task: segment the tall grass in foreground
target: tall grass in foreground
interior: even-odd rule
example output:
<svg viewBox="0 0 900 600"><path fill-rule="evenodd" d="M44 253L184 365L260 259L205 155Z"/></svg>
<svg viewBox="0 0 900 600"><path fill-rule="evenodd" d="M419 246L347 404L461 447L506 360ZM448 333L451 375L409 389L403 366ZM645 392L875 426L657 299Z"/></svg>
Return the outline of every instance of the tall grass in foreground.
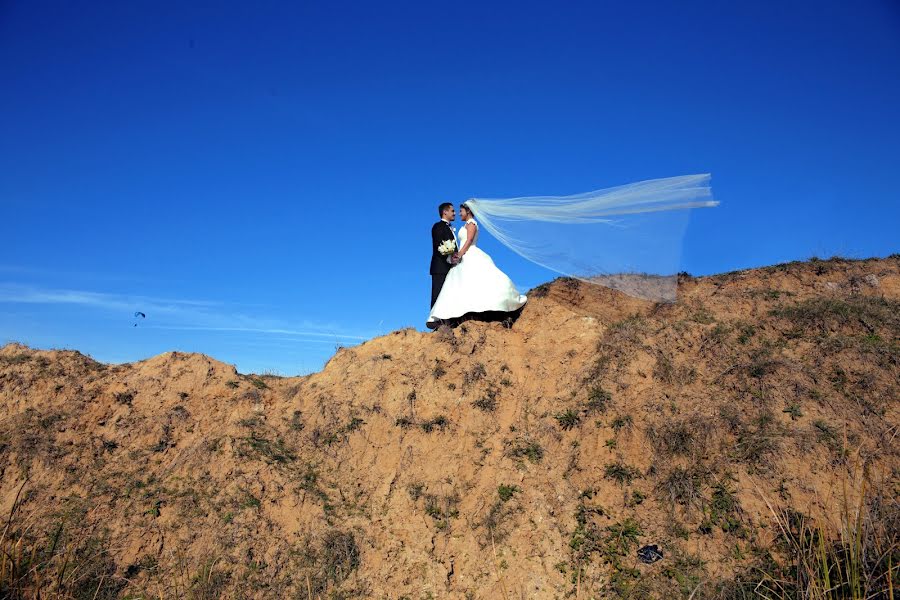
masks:
<svg viewBox="0 0 900 600"><path fill-rule="evenodd" d="M103 538L90 529L71 534L61 521L43 536L39 525L20 518L19 511L24 482L17 493L0 537L0 598L15 600L49 599L62 600L85 598L95 600L116 598L126 582L116 576L114 563Z"/></svg>
<svg viewBox="0 0 900 600"><path fill-rule="evenodd" d="M161 564L155 556L148 556L121 570L122 549L111 545L108 532L84 519L85 511L58 511L48 515L23 511L25 482L18 490L5 522L0 522L0 600L111 600L119 598L143 599L214 600L225 598L259 597L264 589L268 597L281 598L290 591L290 581L273 581L254 563L247 567L224 564L221 556L188 556L178 546ZM294 597L312 600L361 597L358 592L337 589L360 565L360 551L354 533L331 528L318 539L305 541L301 554L293 564L293 579Z"/></svg>
<svg viewBox="0 0 900 600"><path fill-rule="evenodd" d="M824 517L815 520L788 507L779 507L764 497L775 523L775 540L764 550L767 557L733 581L701 581L690 595L690 599L725 600L764 598L771 600L900 600L894 592L900 566L900 500L895 473L875 485L865 467L860 475L854 467L841 485L834 523ZM38 523L21 512L22 484L0 534L0 599L25 600L88 600L113 599L130 592L132 598L188 598L194 600L210 600L228 595L229 581L234 574L215 560L206 560L197 572L190 569L191 558L178 554L174 570L152 568L154 575L142 585L158 589L146 595L132 588L127 575L117 571L114 554L101 533L74 520L71 532L61 521ZM301 598L327 598L330 583L337 584L359 565L359 550L351 536L335 532L326 536L309 557L310 570L297 572ZM574 596L582 597L581 569L576 572ZM496 573L505 596L506 585L499 567ZM675 597L669 581L666 595L654 597Z"/></svg>
<svg viewBox="0 0 900 600"><path fill-rule="evenodd" d="M858 472L855 467L843 481L839 510L840 524L830 526L790 509L777 509L764 497L777 525L778 535L775 549L788 561L783 570L765 570L755 592L764 598L824 600L894 600L900 557L900 510L895 482L887 481L887 489L873 491L868 470L864 467L861 477L857 477ZM854 490L859 496L853 499Z"/></svg>

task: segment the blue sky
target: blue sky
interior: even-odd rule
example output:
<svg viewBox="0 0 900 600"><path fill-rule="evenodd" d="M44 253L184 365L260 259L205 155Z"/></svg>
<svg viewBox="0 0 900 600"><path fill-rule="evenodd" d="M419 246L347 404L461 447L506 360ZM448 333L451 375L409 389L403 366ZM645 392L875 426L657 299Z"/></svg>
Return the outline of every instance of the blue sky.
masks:
<svg viewBox="0 0 900 600"><path fill-rule="evenodd" d="M683 269L701 275L817 256L885 256L898 250L900 125L900 5L891 0L794 2L282 2L57 2L6 0L0 8L0 340L18 340L35 346L76 348L104 361L132 361L171 349L204 352L248 371L294 374L317 370L336 349L403 326L423 327L430 292L428 232L439 202L481 197L570 194L657 177L710 172L719 208L695 211L684 243ZM555 277L484 236L480 244L523 290Z"/></svg>

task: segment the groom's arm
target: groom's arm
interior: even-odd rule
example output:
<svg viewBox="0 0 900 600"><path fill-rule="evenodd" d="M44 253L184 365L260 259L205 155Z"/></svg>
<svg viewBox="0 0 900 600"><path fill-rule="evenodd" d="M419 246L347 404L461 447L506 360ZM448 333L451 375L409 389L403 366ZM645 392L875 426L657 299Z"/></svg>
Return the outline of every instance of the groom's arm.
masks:
<svg viewBox="0 0 900 600"><path fill-rule="evenodd" d="M432 233L433 251L436 252L439 246L442 242L440 229L439 224L435 224L432 228Z"/></svg>
<svg viewBox="0 0 900 600"><path fill-rule="evenodd" d="M440 222L433 225L432 232L433 252L438 253L438 248L445 240L452 239L452 233L448 235L447 227L443 227L443 222ZM452 256L446 256L445 259L449 264L453 265Z"/></svg>

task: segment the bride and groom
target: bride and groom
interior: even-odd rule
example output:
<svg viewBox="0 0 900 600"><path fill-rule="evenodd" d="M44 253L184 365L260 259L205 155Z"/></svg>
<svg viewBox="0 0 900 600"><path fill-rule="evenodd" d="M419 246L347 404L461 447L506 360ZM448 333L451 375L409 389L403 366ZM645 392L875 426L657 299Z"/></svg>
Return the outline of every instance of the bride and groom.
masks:
<svg viewBox="0 0 900 600"><path fill-rule="evenodd" d="M441 219L432 226L432 255L430 269L432 280L431 311L426 326L432 330L443 324L451 324L466 315L501 312L510 313L517 311L525 305L528 297L520 294L508 276L496 267L489 255L476 246L480 231L471 209L467 204L460 205L460 217L464 224L457 234L452 224L456 217L454 206L450 203L443 203L437 208Z"/></svg>
<svg viewBox="0 0 900 600"><path fill-rule="evenodd" d="M526 259L548 270L594 284L605 286L644 300L666 303L677 301L677 279L683 242L691 209L718 206L712 197L709 173L648 180L566 196L533 196L506 198L471 198L458 208L464 225L457 234L452 224L456 217L453 205L445 202L438 207L440 219L432 228L432 308L426 326L434 329L445 323L451 325L468 316L509 318L525 305L527 298L519 293L510 280L477 245L480 227L487 229L496 240ZM476 214L482 223L475 222Z"/></svg>

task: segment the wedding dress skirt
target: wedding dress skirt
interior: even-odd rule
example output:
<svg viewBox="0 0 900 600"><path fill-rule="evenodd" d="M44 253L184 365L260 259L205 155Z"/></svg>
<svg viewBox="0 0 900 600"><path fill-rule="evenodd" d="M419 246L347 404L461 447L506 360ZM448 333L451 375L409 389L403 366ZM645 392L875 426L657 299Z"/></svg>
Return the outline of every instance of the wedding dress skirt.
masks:
<svg viewBox="0 0 900 600"><path fill-rule="evenodd" d="M428 318L428 322L457 318L469 313L495 311L510 312L518 310L526 303L528 297L520 294L509 277L496 267L490 256L476 246L474 241L459 264L452 268L447 275L444 284ZM467 238L467 228L461 227L459 234L459 243L461 248L465 243Z"/></svg>

